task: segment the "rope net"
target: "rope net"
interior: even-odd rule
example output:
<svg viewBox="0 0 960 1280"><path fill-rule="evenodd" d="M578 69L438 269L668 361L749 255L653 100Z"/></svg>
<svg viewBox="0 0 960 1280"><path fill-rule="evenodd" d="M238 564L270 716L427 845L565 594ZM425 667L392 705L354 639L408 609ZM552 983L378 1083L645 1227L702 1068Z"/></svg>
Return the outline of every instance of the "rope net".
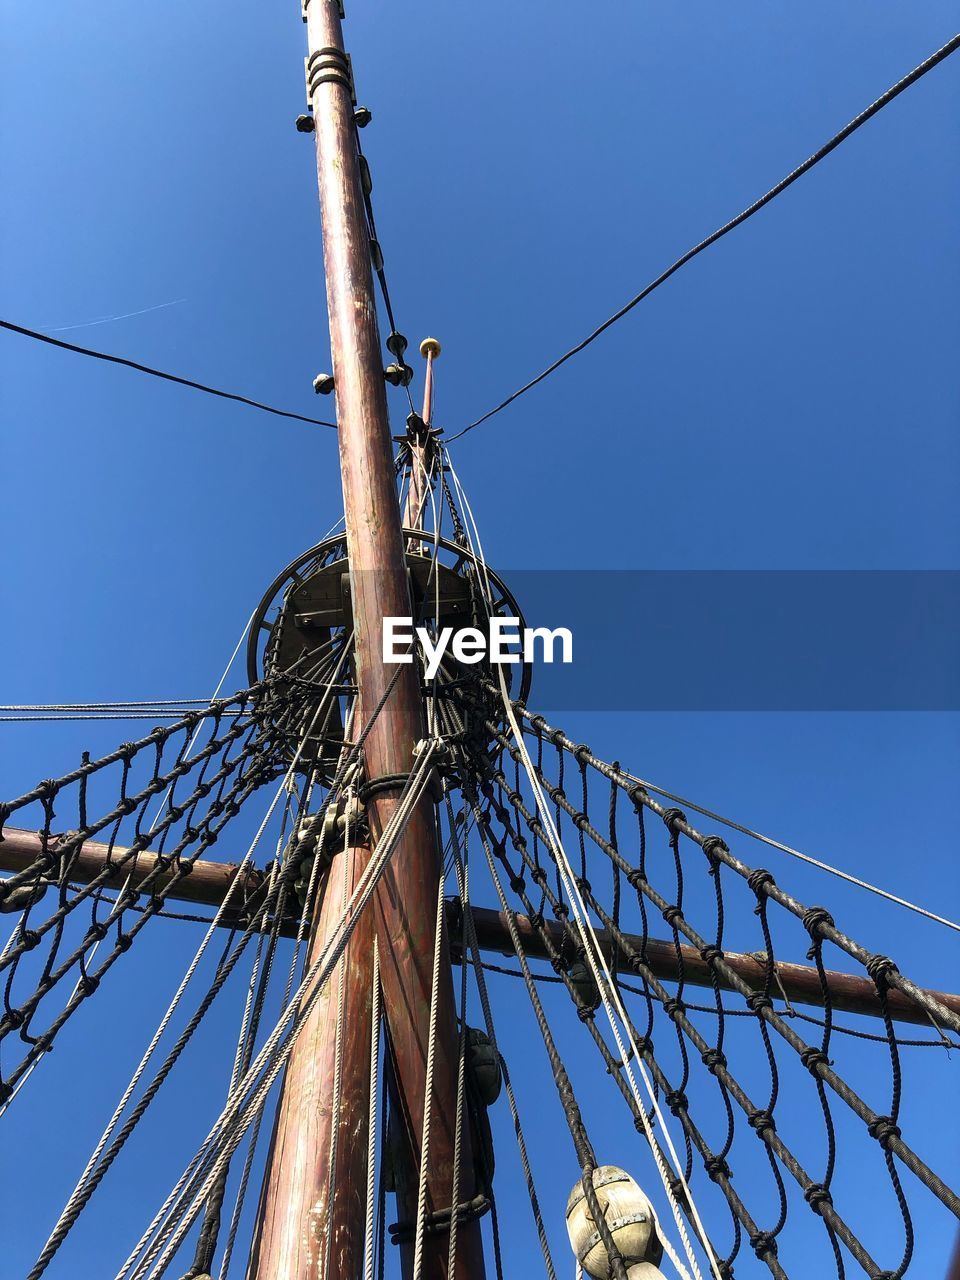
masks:
<svg viewBox="0 0 960 1280"><path fill-rule="evenodd" d="M233 974L247 992L206 1137L190 1137L183 1170L117 1272L117 1280L151 1280L172 1271L192 1277L243 1272L244 1197L262 1170L261 1124L298 1035L328 983L334 983L338 1045L345 1034L341 958L410 815L428 792L437 801L442 853L433 970L436 991L442 942L459 962L455 1187L465 1149L473 1154L464 1203L426 1202L431 1113L424 1109L417 1218L388 1226L390 1036L372 1025L364 1273L385 1275L399 1264L387 1237L422 1254L428 1235L447 1231L451 1263L465 1224L484 1215L497 1276L503 1274L492 1136L476 1060L500 1073L544 1274L555 1277L547 1212L534 1180L552 1144L524 1128L510 1072L516 1041L514 1025L496 1027L489 973L511 974L524 985L569 1133L583 1196L616 1280L626 1280L628 1266L599 1200L593 1176L609 1159L637 1167L674 1216L657 1229L664 1264L690 1280L751 1275L759 1264L776 1278L809 1273L814 1234L835 1275L901 1280L915 1261L915 1197L929 1194L960 1218L960 1200L916 1150L902 1056L907 1046L960 1047L960 1017L953 1006L910 981L890 958L862 947L823 907L801 904L765 868L746 866L719 835L704 833L630 774L532 713L483 667L447 668L424 685L428 730L368 865L321 949L306 956L305 941L353 822L363 821L363 744L393 685L361 727L356 725L350 636L338 648L328 641L243 691L180 717L0 807L0 862L13 873L0 884L0 906L13 925L0 957L0 1112L8 1106L68 1021L155 916L204 921L208 931L27 1279L44 1274ZM443 553L458 566L472 606L514 610L471 537L459 481L436 452L427 479L440 480L434 532L413 539L431 590ZM235 843L255 794L271 783L276 792L242 862L225 868L214 917L181 910L199 860L207 876L228 823ZM508 965L485 960L479 940L492 903L514 957ZM611 1149L608 1095L596 1082L609 1079L640 1139L635 1149L618 1129ZM319 1257L329 1255L336 1187L332 1150ZM215 966L197 967L221 925L226 940ZM270 855L254 864L253 853L276 812ZM871 1030L849 1022L869 1005ZM272 637L278 646L287 614L281 610ZM834 970L860 983L854 996ZM468 1025L474 1005L484 1032Z"/></svg>
<svg viewBox="0 0 960 1280"><path fill-rule="evenodd" d="M891 958L871 952L841 930L823 906L806 907L781 888L769 871L740 862L722 838L697 831L678 808L665 807L616 764L608 764L518 702L511 704L526 750L492 719L484 727L501 752L497 759L463 733L469 688L452 688L445 711L446 730L460 745L464 792L475 797L476 823L497 881L509 889L516 956L532 999L541 982L563 988L642 1136L653 1122L673 1195L717 1276L729 1277L747 1248L778 1278L789 1274L778 1250L790 1215L811 1213L821 1221L838 1278L844 1280L851 1260L870 1277L901 1280L914 1255L914 1225L908 1194L919 1182L959 1218L960 1199L915 1151L902 1131L904 1044L953 1045L960 1030L960 1016L902 974ZM901 1225L897 1257L876 1260L868 1226L846 1212L844 1191L880 1168L888 1187L884 1216L896 1215ZM837 1006L855 1008L827 972L835 964L866 977L879 1015L876 1034L836 1022ZM602 956L621 1015L623 1041L612 1045L598 1012L606 992L595 963ZM705 1242L693 1196L710 1206L721 1196L730 1218L727 1234ZM852 1035L874 1049L869 1072L852 1063L857 1088L841 1072L840 1058ZM906 1008L940 1038L900 1040L893 1021ZM680 1161L670 1162L653 1111L654 1098L672 1117ZM784 984L798 950L806 953L806 990L789 997ZM635 1052L650 1078L653 1098L640 1104L628 1069ZM523 951L547 959L553 973L533 974ZM805 1000L820 1007L815 1016L794 1006ZM561 859L573 868L573 886L564 880ZM573 897L592 922L583 928ZM735 1168L748 1169L750 1178L734 1181ZM767 1178L757 1177L759 1149Z"/></svg>
<svg viewBox="0 0 960 1280"><path fill-rule="evenodd" d="M295 730L308 702L309 689L263 682L228 699L218 700L92 761L86 753L79 767L61 777L42 781L29 792L0 807L0 847L23 847L29 828L33 837L26 849L36 849L29 863L0 883L0 910L15 920L0 959L2 991L0 1046L15 1034L26 1050L12 1066L9 1051L0 1080L0 1104L5 1104L78 1007L98 990L104 977L153 918L169 913L169 903L179 898L196 861L205 855L251 795L283 771L284 729ZM248 919L263 877L251 873L233 891L232 920ZM96 841L101 870L85 871L84 845Z"/></svg>

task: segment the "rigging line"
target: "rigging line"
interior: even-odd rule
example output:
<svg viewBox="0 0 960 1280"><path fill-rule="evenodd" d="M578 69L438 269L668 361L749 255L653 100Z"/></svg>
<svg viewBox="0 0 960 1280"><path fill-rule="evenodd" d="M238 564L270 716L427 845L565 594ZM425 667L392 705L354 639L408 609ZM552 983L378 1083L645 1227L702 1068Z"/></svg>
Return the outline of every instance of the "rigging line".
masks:
<svg viewBox="0 0 960 1280"><path fill-rule="evenodd" d="M394 314L384 266L382 264L382 249L377 231L371 195L365 185L361 183L370 239L377 244L381 254L381 264L376 270L384 305L391 328L391 335L399 333ZM366 164L358 129L355 129L355 136L358 155L363 163ZM408 382L404 387L411 414L416 411ZM401 365L405 363L403 351L398 355L392 352ZM369 164L366 170L369 176Z"/></svg>
<svg viewBox="0 0 960 1280"><path fill-rule="evenodd" d="M468 967L464 960L467 947L467 934L466 915L464 911L461 932L461 955L464 961L461 966L461 978L459 1012L460 1023L453 1154L451 1188L449 1202L452 1207L449 1227L447 1273L448 1277L456 1275L456 1265L459 1216L462 1157L462 1143L465 1097L465 1083L467 1037ZM469 903L468 869L465 869L461 902ZM445 880L446 868L441 871L441 875Z"/></svg>
<svg viewBox="0 0 960 1280"><path fill-rule="evenodd" d="M218 699L255 616L255 610L246 623L211 696L208 705L212 706ZM33 1061L19 1083L15 1092L6 1102L0 1112L1 1118L41 1059L42 1055ZM148 835L153 831L172 792L172 785L159 804L148 830ZM188 755L202 731L203 721L199 720L186 748L185 755ZM0 954L0 959L4 959L13 943L22 922L18 922ZM120 896L124 896L130 884L132 873L132 868L125 880ZM92 958L100 944L98 939L89 953ZM74 995L78 988L74 987ZM214 921L219 917L219 911Z"/></svg>
<svg viewBox="0 0 960 1280"><path fill-rule="evenodd" d="M119 1280L125 1275L150 1238L158 1229L163 1230L162 1224L170 1215L176 1205L176 1198L188 1176L195 1173L201 1153L198 1153L190 1163L178 1182L146 1230L118 1276ZM322 701L316 711L310 725L306 728L287 776L281 783L280 790L286 790L288 779L292 776L300 753L323 709ZM314 770L307 792L304 808L309 801L309 797L312 792L315 775ZM264 913L272 906L268 897L260 910ZM290 988L289 978L284 996L284 1010L287 1006L286 1001ZM303 808L298 812L296 830L299 831ZM232 1094L228 1094L227 1103L231 1102ZM293 964L297 963L295 954Z"/></svg>
<svg viewBox="0 0 960 1280"><path fill-rule="evenodd" d="M537 1232L548 1280L557 1280L540 1206L512 1082L507 1064L499 1049L484 971L484 967L477 939L466 874L467 838L464 830L464 855L456 834L456 823L448 786L444 785L444 793L448 822L450 828L457 882L463 908L467 938L487 1034L499 1061L518 1147L519 1156L535 1226ZM463 954L461 963L467 964L467 957Z"/></svg>
<svg viewBox="0 0 960 1280"><path fill-rule="evenodd" d="M247 1151L241 1173L219 1271L219 1280L226 1280L240 1223L260 1134L263 1114L259 1112L251 1129ZM296 943L281 1002L281 1009L285 1009L288 1003L294 975L299 958L301 941L306 919L312 916L314 878L312 870L308 892L303 904ZM311 771L295 820L291 840L295 843L299 837L303 816L309 812L309 805L316 782L316 768ZM322 849L322 834L318 848L317 861Z"/></svg>
<svg viewBox="0 0 960 1280"><path fill-rule="evenodd" d="M637 1048L623 1004L612 978L574 875L528 753L521 728L517 721L505 682L502 667L497 667L505 712L521 754L523 765L563 883L584 947L624 1069L636 1102L654 1161L670 1206L680 1238L695 1280L701 1280L701 1274L680 1213L679 1204L662 1154L655 1141L651 1123L640 1097L618 1023L622 1024L641 1078L646 1088L681 1186L686 1196L692 1219L716 1280L720 1280L718 1262L690 1189L652 1085ZM680 1275L686 1274L665 1234L662 1243Z"/></svg>
<svg viewBox="0 0 960 1280"><path fill-rule="evenodd" d="M333 1251L334 1210L337 1188L337 1163L343 1082L343 1043L346 1006L346 981L347 955L346 950L337 965L337 1007L335 1033L333 1095L331 1113L333 1119L328 1150L327 1195L325 1226L324 1259L321 1280L330 1280ZM341 915L346 912L352 851L350 847L349 810L353 783L344 788L344 845L340 863L342 869L340 903ZM331 878L328 874L327 893L333 893Z"/></svg>
<svg viewBox="0 0 960 1280"><path fill-rule="evenodd" d="M307 973L298 992L239 1085L236 1098L221 1113L190 1166L196 1168L170 1212L179 1212L181 1222L157 1262L151 1276L161 1275L184 1238L217 1175L262 1107L303 1025L311 1013L334 968L348 944L361 915L386 868L389 858L429 781L437 741L432 740L420 757L381 836L381 841L351 895L347 914L338 920L323 951ZM213 1163L188 1209L182 1205L212 1157ZM138 1266L138 1276L152 1262L161 1246L154 1246ZM142 1246L142 1241L116 1278L121 1280ZM292 1024L284 1036L286 1024Z"/></svg>
<svg viewBox="0 0 960 1280"><path fill-rule="evenodd" d="M214 933L223 917L236 888L241 882L255 850L285 789L288 780L293 777L303 746L323 709L325 703L322 698L298 746L285 779L281 783L241 863L182 980L128 1085L39 1256L30 1276L36 1277L41 1274L90 1198L119 1149L116 1143L104 1157L104 1151L144 1073L192 978ZM264 916L271 902L268 897L261 908ZM148 1097L153 1100L148 1088L138 1106ZM154 1080L163 1083L160 1074Z"/></svg>
<svg viewBox="0 0 960 1280"><path fill-rule="evenodd" d="M684 1000L685 1010L718 1016L731 1017L756 1017L752 1010L732 1008L725 1006L720 1011L714 1006L695 1004ZM945 1050L960 1049L960 1043L946 1039L902 1039L898 1037L896 1043L898 1047L932 1047ZM830 1022L832 1032L850 1035L856 1038L887 1045L890 1041L886 1035L878 1035ZM506 976L523 979L524 975L519 969L482 960L484 970ZM779 1010L780 1017L794 1017L822 1027L826 1024L823 1020L792 1007ZM531 970L531 975L535 982L563 985L563 979L555 975ZM622 979L618 979L618 985L621 989L645 998L646 994L643 990Z"/></svg>
<svg viewBox="0 0 960 1280"><path fill-rule="evenodd" d="M161 1222L177 1210L216 1149L215 1144L222 1141L225 1130L229 1132L227 1121L235 1120L240 1101L239 1097L225 1108L220 1117L134 1249L118 1275L117 1280L122 1280L143 1250ZM330 968L337 962L336 939L332 933L322 954L304 975L294 997L290 1000L290 979L285 992L283 1015L244 1078L242 1092L247 1092L246 1086L255 1078L257 1073L274 1055L274 1049L282 1034L283 1028L293 1017L297 1031L318 997L322 982L307 995L307 1008L299 1007L304 992L314 980L333 950ZM353 759L359 755L364 742L396 682L396 674L352 747L345 752L336 776L330 786L327 803L337 792L345 772ZM402 829L407 815L404 805L415 780L411 777L397 807L381 836L378 856L384 859L389 856L393 829ZM371 862L355 888L350 906L362 895L361 909L369 897L364 888L369 877L378 878L383 866L375 868ZM352 920L345 925L346 937L338 945L345 946L355 924ZM138 1267L138 1272L149 1263L154 1253L145 1258ZM292 1042L292 1036L288 1036L285 1045L287 1053ZM422 785L410 805L411 810L422 789ZM304 903L304 919L308 908ZM324 805L319 816L326 810Z"/></svg>
<svg viewBox="0 0 960 1280"><path fill-rule="evenodd" d="M1 328L70 352L120 366L220 398L240 403L276 416L336 429L336 423L317 419L275 407L238 394L215 388L126 358L77 345L25 327L0 319Z"/></svg>
<svg viewBox="0 0 960 1280"><path fill-rule="evenodd" d="M743 834L876 895L960 933L960 924L927 909L827 863L802 852L653 784L623 770L622 776L648 790L688 808Z"/></svg>
<svg viewBox="0 0 960 1280"><path fill-rule="evenodd" d="M117 709L144 709L164 707L185 708L193 706L207 707L211 699L153 699L145 700L31 704L0 704L0 712L35 712L112 710Z"/></svg>
<svg viewBox="0 0 960 1280"><path fill-rule="evenodd" d="M137 1122L165 1078L163 1068L171 1069L173 1064L170 1055L140 1099L122 1131L109 1150L105 1149L176 1010L188 985L191 980L237 886L243 880L243 874L285 788L282 782L222 902L162 1019L103 1133L30 1273L30 1280L36 1280L44 1271L87 1203L129 1134L130 1121L135 1115ZM288 775L292 777L304 741L311 731L319 713L319 707L294 756ZM253 927L252 921L239 945L245 947ZM178 1054L186 1042L183 1036L172 1052ZM268 897L260 910L264 917L271 903Z"/></svg>
<svg viewBox="0 0 960 1280"><path fill-rule="evenodd" d="M960 924L927 909L814 857L756 831L684 797L625 770L617 769L617 775L627 781L722 824L739 833L756 840L885 899L960 933ZM523 720L532 725L536 717L525 707L515 704ZM571 743L569 749L576 745Z"/></svg>
<svg viewBox="0 0 960 1280"><path fill-rule="evenodd" d="M689 1206L692 1219L716 1280L720 1280L717 1259L688 1185L653 1087L636 1047L623 1004L612 979L594 929L536 775L507 688L502 666L498 666L497 671L505 713L519 750L540 815L549 837L555 862L562 878L615 1042L643 1124L648 1143L686 1255L695 1279L700 1280L700 1272L681 1215L678 1202L659 1146L655 1141L650 1120L642 1103L620 1032L618 1020L626 1031L634 1059L662 1131L666 1145ZM471 527L476 540L474 551L481 569L488 597L492 598L484 553L471 507L451 462L449 467L468 519L467 536L472 546ZM683 1275L684 1270L668 1239L663 1236L664 1247L677 1271ZM495 882L499 883L488 853Z"/></svg>
<svg viewBox="0 0 960 1280"><path fill-rule="evenodd" d="M441 868L439 879L433 958L433 963L424 1092L424 1108L422 1124L417 1213L412 1280L421 1280L422 1272L427 1210L427 1177L429 1166L429 1155L439 1007L440 976L444 910L444 880ZM456 1217L458 1190L455 1186L451 1202L451 1217Z"/></svg>
<svg viewBox="0 0 960 1280"><path fill-rule="evenodd" d="M380 974L378 942L374 936L373 952L370 1077L369 1092L367 1172L365 1216L363 1280L374 1280L374 1253L376 1186L376 1152L377 1118L379 1102L379 1066L381 1027L381 1011Z"/></svg>
<svg viewBox="0 0 960 1280"><path fill-rule="evenodd" d="M539 374L480 417L449 438L448 443L460 438L498 413L541 382L593 342L690 261L755 214L822 160L901 93L953 53L960 47L959 33L901 79L860 113L806 160L748 207L686 252L641 291L576 345L562 355Z"/></svg>
<svg viewBox="0 0 960 1280"><path fill-rule="evenodd" d="M183 711L155 710L132 712L128 711L63 713L59 714L0 714L0 723L90 722L103 721L115 722L119 721L142 720L158 721L163 720L177 720L182 718ZM196 709L196 714L206 717L218 714L216 709Z"/></svg>
<svg viewBox="0 0 960 1280"><path fill-rule="evenodd" d="M260 1134L263 1114L259 1112L252 1127L246 1155L242 1169L219 1271L219 1280L226 1280L240 1223ZM323 835L322 831L301 913L296 942L280 1006L284 1010L289 1001L293 980L299 959L301 946L307 923L312 916L317 865L322 855ZM291 839L295 843L299 836L304 815L309 814L309 807L316 781L316 768L311 771L294 823ZM352 707L347 722L348 732Z"/></svg>

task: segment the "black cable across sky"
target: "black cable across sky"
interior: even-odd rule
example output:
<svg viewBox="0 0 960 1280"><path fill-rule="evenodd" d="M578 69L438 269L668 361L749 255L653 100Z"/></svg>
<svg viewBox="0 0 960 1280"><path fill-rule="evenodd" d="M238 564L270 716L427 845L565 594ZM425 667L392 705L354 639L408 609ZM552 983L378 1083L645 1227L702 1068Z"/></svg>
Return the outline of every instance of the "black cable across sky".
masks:
<svg viewBox="0 0 960 1280"><path fill-rule="evenodd" d="M696 256L751 217L818 163L895 98L960 47L959 33L906 75L860 113L818 150L751 205L685 253L639 293L580 342L562 355L539 374L480 417L449 438L448 443L463 436L498 413L541 382L593 342Z"/></svg>
<svg viewBox="0 0 960 1280"><path fill-rule="evenodd" d="M275 407L238 394L219 389L115 355L94 350L64 341L47 334L14 324L5 320L0 320L1 328L64 350L110 363L127 367L139 372L193 389L217 397L237 402L273 415L312 424L336 429L336 423L317 419Z"/></svg>

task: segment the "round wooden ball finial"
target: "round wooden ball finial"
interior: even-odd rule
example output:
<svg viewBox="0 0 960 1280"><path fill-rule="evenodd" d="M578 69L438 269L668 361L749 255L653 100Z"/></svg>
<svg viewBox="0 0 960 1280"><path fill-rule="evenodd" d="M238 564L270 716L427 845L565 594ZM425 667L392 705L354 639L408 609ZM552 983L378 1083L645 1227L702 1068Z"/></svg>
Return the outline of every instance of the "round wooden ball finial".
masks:
<svg viewBox="0 0 960 1280"><path fill-rule="evenodd" d="M420 344L420 353L425 359L432 356L435 360L440 355L442 347L439 341L432 337L426 337Z"/></svg>

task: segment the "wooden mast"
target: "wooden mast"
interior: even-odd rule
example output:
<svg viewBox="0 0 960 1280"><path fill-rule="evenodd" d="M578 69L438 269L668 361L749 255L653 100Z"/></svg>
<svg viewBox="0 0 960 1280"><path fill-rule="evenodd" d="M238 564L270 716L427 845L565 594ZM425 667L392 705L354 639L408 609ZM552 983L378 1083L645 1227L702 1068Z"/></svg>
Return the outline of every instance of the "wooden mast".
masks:
<svg viewBox="0 0 960 1280"><path fill-rule="evenodd" d="M305 7L308 35L307 83L314 114L327 298L350 575L358 700L354 725L363 726L375 715L364 749L368 823L373 846L394 811L423 733L422 695L416 666L388 666L382 659L382 621L385 616L408 617L412 613L402 541L369 242L356 144L352 71L345 53L338 0L309 0ZM355 1280L362 1266L364 1161L370 1037L355 1026L344 1033L340 1115L318 1104L317 1088L328 1088L329 1029L316 1023L289 1065L262 1198L251 1280L304 1280L324 1275L323 1261L295 1243L310 1227L316 1187L325 1180L333 1126L339 1126L338 1155L349 1116L351 1157L341 1167L348 1184L336 1182L338 1255L325 1280ZM393 1152L399 1222L413 1225L416 1217L440 856L433 804L425 795L409 819L373 903L395 1107ZM445 941L441 957L427 1193L427 1212L442 1211L475 1195L469 1133L463 1133L461 1187L452 1187L458 1041L449 954ZM369 1028L370 939L358 933L348 953L349 1009ZM484 1273L479 1224L471 1221L459 1228L456 1275L461 1280L482 1280ZM422 1272L424 1280L447 1276L447 1236L443 1231L426 1235ZM336 915L329 896L340 880L334 864L315 930L315 947ZM293 1177L286 1176L288 1125L299 1123ZM406 1276L412 1271L412 1246L401 1247ZM299 1100L305 1102L311 1115L295 1114Z"/></svg>

